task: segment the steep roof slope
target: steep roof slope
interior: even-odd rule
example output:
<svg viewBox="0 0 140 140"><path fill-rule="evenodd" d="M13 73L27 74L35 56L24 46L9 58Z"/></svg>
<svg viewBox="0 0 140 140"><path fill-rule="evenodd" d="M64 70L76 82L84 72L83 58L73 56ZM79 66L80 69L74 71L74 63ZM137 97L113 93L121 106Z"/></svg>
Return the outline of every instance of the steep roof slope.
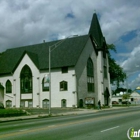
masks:
<svg viewBox="0 0 140 140"><path fill-rule="evenodd" d="M89 38L89 35L82 35L84 36L80 36L66 39L64 41L62 40L55 41L38 44L27 46L16 48L6 50L2 55L0 61L0 75L13 73L16 68L25 54L26 52L28 55L39 70L43 70L48 69L49 65L49 46L51 46L55 44L60 41L63 41L60 45L53 50L51 54L51 68L55 68L67 66L74 66L76 63L83 49Z"/></svg>
<svg viewBox="0 0 140 140"><path fill-rule="evenodd" d="M0 82L0 89L4 89L3 84L2 86Z"/></svg>
<svg viewBox="0 0 140 140"><path fill-rule="evenodd" d="M98 46L98 48L101 48L103 45L104 38L102 32L98 19L96 13L94 13L92 18L91 25L89 30L89 34L92 36L93 40L95 40Z"/></svg>

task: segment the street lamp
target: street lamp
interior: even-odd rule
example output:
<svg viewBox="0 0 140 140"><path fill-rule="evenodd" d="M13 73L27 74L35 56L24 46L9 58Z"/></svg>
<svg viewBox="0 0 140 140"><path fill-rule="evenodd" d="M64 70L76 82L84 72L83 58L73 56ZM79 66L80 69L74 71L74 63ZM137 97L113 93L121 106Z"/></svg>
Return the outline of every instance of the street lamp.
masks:
<svg viewBox="0 0 140 140"><path fill-rule="evenodd" d="M68 39L68 38L78 36L76 35L73 35L69 36L66 38L50 46L49 47L49 117L51 114L51 52L54 50L65 41Z"/></svg>

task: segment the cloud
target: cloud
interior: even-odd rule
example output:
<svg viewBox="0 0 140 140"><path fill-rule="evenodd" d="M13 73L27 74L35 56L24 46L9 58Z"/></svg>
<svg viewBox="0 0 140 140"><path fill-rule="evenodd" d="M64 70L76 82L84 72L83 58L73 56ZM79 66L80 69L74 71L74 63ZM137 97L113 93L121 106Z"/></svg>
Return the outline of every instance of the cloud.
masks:
<svg viewBox="0 0 140 140"><path fill-rule="evenodd" d="M60 37L61 36L68 36L71 34L75 33L79 34L83 34L88 31L87 30L87 23L89 23L84 19L94 13L92 11L89 15L89 11L87 10L88 6L84 0L82 4L77 1L75 2L72 0L62 1L58 3L56 0L36 0L20 1L16 0L10 1L2 0L0 3L1 7L0 14L1 17L0 22L1 29L0 27L0 47L1 45L0 51L2 51L7 48L38 43L44 39L48 40L52 40ZM86 14L83 16L82 12ZM89 6L91 8L92 8L90 4ZM78 4L78 9L77 7ZM76 18L71 18L74 17ZM84 20L86 21L85 23Z"/></svg>
<svg viewBox="0 0 140 140"><path fill-rule="evenodd" d="M24 1L14 0L11 1L7 0L0 0L0 18L1 16L0 23L0 51L3 51L8 48L17 47L25 45L33 44L42 42L45 38L46 41L56 39L64 36L68 36L74 34L82 35L83 34L87 34L89 29L90 24L94 10L95 10L98 15L103 32L103 33L106 38L107 42L112 43L119 39L123 35L127 32L135 29L139 27L139 15L140 9L137 7L140 3L139 1L135 2L125 0L121 0L115 1L109 0L106 2L102 0L100 2L97 0L75 0L77 1L71 0L61 0L58 4L58 0L28 0Z"/></svg>
<svg viewBox="0 0 140 140"><path fill-rule="evenodd" d="M139 62L140 58L140 54L139 56L140 52L140 45L138 45L138 46L134 48L127 59L124 59L126 60L122 62L121 65L122 66L124 71L126 72L128 79L129 88L132 87L130 88L134 89L138 86L140 86L140 60Z"/></svg>
<svg viewBox="0 0 140 140"><path fill-rule="evenodd" d="M139 62L140 57L139 53L140 55L140 44L138 47L134 48L132 52L130 53L129 58L125 60L122 64L122 68L123 67L125 71L130 72L134 72L138 70L139 70L140 66L140 60Z"/></svg>
<svg viewBox="0 0 140 140"><path fill-rule="evenodd" d="M106 38L107 43L115 44L118 51L117 57L116 61L123 65L123 69L130 71L131 74L139 70L136 66L140 65L139 59L140 47L140 21L139 17L140 9L140 1L124 0L115 0L117 1L109 0L106 1L102 0L85 0L62 0L58 2L58 0L28 0L24 1L14 0L1 0L0 3L0 52L4 51L9 48L17 47L27 45L39 43L43 42L43 40L49 41L59 39L73 35L80 35L87 34L89 29L93 13L96 11L103 33ZM122 37L129 35L135 30L135 37L130 40L123 40Z"/></svg>
<svg viewBox="0 0 140 140"><path fill-rule="evenodd" d="M140 86L140 74L138 74L135 79L134 79L131 81L129 81L128 86L128 88L135 89L139 86Z"/></svg>
<svg viewBox="0 0 140 140"><path fill-rule="evenodd" d="M108 41L109 42L113 41L113 42L117 40L123 35L124 35L128 32L132 30L137 30L135 29L139 28L140 20L138 19L139 15L140 9L138 8L140 3L136 3L136 1L132 3L133 2L123 1L125 0L121 1L120 0L116 2L112 1L110 1L110 5L109 3L108 7L113 7L108 9L110 10L106 12L106 11L101 15L103 16L101 20L101 21L104 33L106 34L106 37Z"/></svg>

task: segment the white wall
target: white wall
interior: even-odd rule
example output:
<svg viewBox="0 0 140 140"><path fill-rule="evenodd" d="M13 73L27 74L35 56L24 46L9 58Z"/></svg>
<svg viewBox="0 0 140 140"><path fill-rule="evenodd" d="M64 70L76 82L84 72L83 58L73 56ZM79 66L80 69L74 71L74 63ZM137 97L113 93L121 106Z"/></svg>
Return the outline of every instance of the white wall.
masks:
<svg viewBox="0 0 140 140"><path fill-rule="evenodd" d="M131 95L130 98L133 98L133 101L130 103L135 104L140 104L140 94L138 94L138 93L134 91Z"/></svg>
<svg viewBox="0 0 140 140"><path fill-rule="evenodd" d="M98 71L97 75L98 83L97 87L98 89L98 100L102 101L101 102L101 104L104 104L104 94L103 96L104 91L104 87L103 83L104 85L103 72L104 74L103 70L103 66L102 53L100 50L98 53L97 62L98 66L97 64L97 71Z"/></svg>
<svg viewBox="0 0 140 140"><path fill-rule="evenodd" d="M42 92L42 80L47 73L48 75L48 72L44 72L40 73L40 72L36 66L34 64L30 58L26 53L25 55L18 66L15 71L12 75L0 78L0 81L3 85L5 88L5 84L7 80L10 80L12 84L12 93L4 94L4 105L7 100L11 100L12 102L12 106L20 107L20 99L27 101L25 103L26 108L28 105L28 100L33 100L33 107L42 107L42 102L44 99L48 99L49 101L49 91ZM76 98L75 93L76 88L75 85L75 72L73 68L68 68L68 73L61 73L61 69L53 69L51 75L51 90L52 88L51 95L51 107L61 107L61 101L62 99L66 99L67 101L67 107L72 107L73 105L77 106ZM26 65L28 65L30 68L32 72L33 84L33 93L25 94L21 94L20 91L20 75L22 68ZM68 91L60 91L59 83L64 80L68 82Z"/></svg>
<svg viewBox="0 0 140 140"><path fill-rule="evenodd" d="M63 73L62 74L61 69L52 69L51 72L51 107L61 107L61 101L62 99L66 99L67 101L67 107L72 107L73 105L77 106L77 103L75 101L75 94L73 93L75 90L75 77L73 76L75 73L73 69L73 68L68 67L70 68L68 68L68 73ZM44 99L48 99L49 101L49 91L44 91L43 93L42 89L42 85L40 82L40 96L39 94L40 102L40 107L42 107L42 102ZM60 91L60 82L63 81L67 81L68 83L68 90L66 91ZM41 73L40 78L41 76L40 81L42 82L43 77L47 74L49 73Z"/></svg>
<svg viewBox="0 0 140 140"><path fill-rule="evenodd" d="M10 75L8 76L2 77L1 76L0 81L4 88L4 101L3 102L4 106L6 106L5 102L8 100L12 100L10 101L15 102L15 97L13 91L13 82L14 80L12 76ZM11 80L10 81L12 84L12 93L10 93L6 94L5 91L5 85L7 80ZM12 103L12 107L13 105L14 104L16 103Z"/></svg>
<svg viewBox="0 0 140 140"><path fill-rule="evenodd" d="M110 85L110 81L109 68L108 58L107 54L105 60L103 57L103 52L101 51L98 52L97 62L98 66L97 64L97 71L98 71L97 75L98 79L97 77L98 81L98 100L102 101L101 102L101 104L105 105L106 104L105 102L104 93L107 87L108 89L110 94L109 101L109 105L111 105L111 98L112 98ZM107 72L108 70L107 77L108 78L104 78L104 61L106 62Z"/></svg>

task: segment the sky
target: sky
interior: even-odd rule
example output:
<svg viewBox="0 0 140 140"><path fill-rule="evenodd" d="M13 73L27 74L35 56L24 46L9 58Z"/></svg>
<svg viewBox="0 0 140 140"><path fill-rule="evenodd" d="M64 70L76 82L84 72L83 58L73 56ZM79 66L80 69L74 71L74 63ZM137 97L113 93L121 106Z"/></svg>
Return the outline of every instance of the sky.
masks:
<svg viewBox="0 0 140 140"><path fill-rule="evenodd" d="M46 42L49 41L65 38L71 35L81 35L88 34L89 29L92 17L94 12L97 14L101 27L103 34L105 36L107 44L115 44L118 53L111 52L112 56L116 61L124 70L128 77L127 81L121 85L125 88L127 84L129 89L130 88L134 89L138 86L140 86L140 13L140 0L0 0L0 52L6 51L6 49L18 47L28 45L42 43L44 39Z"/></svg>

